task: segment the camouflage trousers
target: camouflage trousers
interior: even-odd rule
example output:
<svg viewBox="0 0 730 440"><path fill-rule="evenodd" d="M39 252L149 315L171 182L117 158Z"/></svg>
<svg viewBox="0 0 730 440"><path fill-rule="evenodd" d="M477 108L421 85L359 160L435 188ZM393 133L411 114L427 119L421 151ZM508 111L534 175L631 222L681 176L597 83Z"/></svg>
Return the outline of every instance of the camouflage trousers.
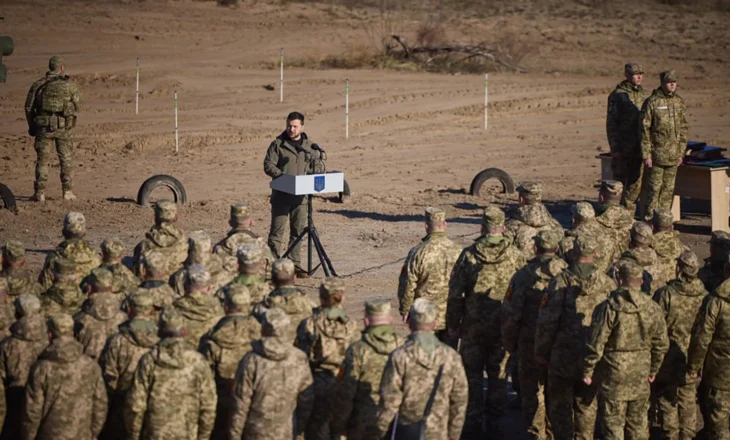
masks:
<svg viewBox="0 0 730 440"><path fill-rule="evenodd" d="M336 379L335 375L328 371L314 371L313 378L314 400L311 414L304 432L304 440L333 440L340 438L334 436L330 429L330 416L332 395Z"/></svg>
<svg viewBox="0 0 730 440"><path fill-rule="evenodd" d="M268 244L275 256L283 255L282 246L284 234L288 222L289 232L289 246L291 246L297 237L304 231L307 226L307 204L290 204L278 202L271 205L271 224L268 239ZM295 264L300 265L300 251L302 243L301 240L297 245L293 247L289 257Z"/></svg>
<svg viewBox="0 0 730 440"><path fill-rule="evenodd" d="M624 180L622 182L624 186L624 190L622 198L622 205L626 207L629 212L632 216L636 214L636 205L641 193L643 179L644 169L643 161L639 158L630 158L626 160L626 174Z"/></svg>
<svg viewBox="0 0 730 440"><path fill-rule="evenodd" d="M534 346L525 344L520 346L518 357L518 373L520 385L521 409L524 426L527 432L527 438L540 440L553 438L549 421L546 414L545 397L545 387L547 372L546 367L537 363L534 359Z"/></svg>
<svg viewBox="0 0 730 440"><path fill-rule="evenodd" d="M698 382L696 382L680 385L673 383L655 383L652 388L652 394L655 400L658 412L659 424L663 439L691 439L695 437L697 424L697 405L696 401Z"/></svg>
<svg viewBox="0 0 730 440"><path fill-rule="evenodd" d="M553 435L556 440L593 440L598 407L598 388L596 384L586 385L580 380L569 379L548 373L547 388L547 407Z"/></svg>
<svg viewBox="0 0 730 440"><path fill-rule="evenodd" d="M613 400L604 397L600 406L599 413L599 420L604 434L602 438L606 440L649 440L648 417L649 399L648 395L646 398L629 401Z"/></svg>
<svg viewBox="0 0 730 440"><path fill-rule="evenodd" d="M35 138L35 142L34 147L37 154L34 189L37 192L45 190L48 177L48 169L52 147L54 146L59 158L60 166L60 176L63 191L68 191L72 189L72 169L73 137L71 132L65 131L50 132L42 131Z"/></svg>
<svg viewBox="0 0 730 440"><path fill-rule="evenodd" d="M704 431L706 431L707 438L714 440L726 440L730 439L730 391L716 389L708 387L703 394L705 422L705 426Z"/></svg>
<svg viewBox="0 0 730 440"><path fill-rule="evenodd" d="M468 383L469 394L466 418L463 430L467 438L484 438L482 422L485 410L487 418L487 431L491 438L502 438L501 419L505 412L506 400L507 367L508 356L500 344L485 344L485 338L477 338L473 340L462 339L461 354ZM487 381L486 406L484 394L484 374L485 370L487 374Z"/></svg>
<svg viewBox="0 0 730 440"><path fill-rule="evenodd" d="M647 170L646 206L644 216L646 221L651 222L654 210L659 207L670 210L672 205L676 177L678 166L661 166L655 165Z"/></svg>

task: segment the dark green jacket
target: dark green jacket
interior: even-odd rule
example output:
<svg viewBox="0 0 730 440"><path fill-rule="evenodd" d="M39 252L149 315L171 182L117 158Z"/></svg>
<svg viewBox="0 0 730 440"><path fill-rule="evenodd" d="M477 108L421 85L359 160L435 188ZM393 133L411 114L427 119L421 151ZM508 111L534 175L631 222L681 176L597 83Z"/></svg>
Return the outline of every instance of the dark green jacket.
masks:
<svg viewBox="0 0 730 440"><path fill-rule="evenodd" d="M304 175L310 173L310 160L314 157L318 157L320 153L312 149L312 143L307 137L305 133L302 133L303 142L299 149L289 141L286 132L282 132L270 145L267 151L264 161L264 172L273 179L285 174L292 175ZM296 204L303 204L306 200L304 196L296 196L280 192L276 190L272 190L271 203Z"/></svg>

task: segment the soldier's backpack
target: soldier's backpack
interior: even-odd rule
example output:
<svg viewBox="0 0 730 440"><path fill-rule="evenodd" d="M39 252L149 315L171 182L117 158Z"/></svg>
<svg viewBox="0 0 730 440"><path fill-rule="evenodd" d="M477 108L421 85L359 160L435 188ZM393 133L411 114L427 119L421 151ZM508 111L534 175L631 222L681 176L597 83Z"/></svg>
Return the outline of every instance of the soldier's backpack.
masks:
<svg viewBox="0 0 730 440"><path fill-rule="evenodd" d="M64 113L64 106L69 100L67 84L63 77L55 77L44 83L36 92L36 109L51 113Z"/></svg>

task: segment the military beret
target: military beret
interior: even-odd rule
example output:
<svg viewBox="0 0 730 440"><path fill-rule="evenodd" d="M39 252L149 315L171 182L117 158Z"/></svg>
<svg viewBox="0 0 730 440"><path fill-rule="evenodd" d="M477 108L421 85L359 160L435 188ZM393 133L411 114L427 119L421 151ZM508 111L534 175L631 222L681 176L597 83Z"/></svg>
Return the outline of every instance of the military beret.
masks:
<svg viewBox="0 0 730 440"><path fill-rule="evenodd" d="M159 329L171 332L176 332L185 329L185 321L182 315L174 308L164 308L160 314L159 321Z"/></svg>
<svg viewBox="0 0 730 440"><path fill-rule="evenodd" d="M9 261L14 262L22 260L26 255L26 250L24 246L21 242L14 240L9 240L5 245L3 252L3 257Z"/></svg>
<svg viewBox="0 0 730 440"><path fill-rule="evenodd" d="M414 301L408 316L408 320L418 324L424 324L433 323L437 317L437 310L435 305L429 300L425 298L419 298Z"/></svg>
<svg viewBox="0 0 730 440"><path fill-rule="evenodd" d="M295 265L291 260L287 259L277 259L272 265L272 278L280 280L288 280L294 277L295 271Z"/></svg>
<svg viewBox="0 0 730 440"><path fill-rule="evenodd" d="M571 207L572 214L575 219L583 220L587 220L595 218L595 211L592 205L588 202L583 201L575 204Z"/></svg>
<svg viewBox="0 0 730 440"><path fill-rule="evenodd" d="M247 204L239 203L230 205L230 219L246 219L251 217L251 210Z"/></svg>
<svg viewBox="0 0 730 440"><path fill-rule="evenodd" d="M48 327L51 332L54 336L59 336L72 335L74 327L74 322L73 318L69 315L64 313L59 313L51 316L48 320Z"/></svg>
<svg viewBox="0 0 730 440"><path fill-rule="evenodd" d="M264 255L264 251L260 245L253 243L247 243L239 246L237 252L237 256L239 264L248 265L256 264L262 261Z"/></svg>
<svg viewBox="0 0 730 440"><path fill-rule="evenodd" d="M55 71L64 65L64 61L61 56L55 55L49 59L48 67L50 71Z"/></svg>
<svg viewBox="0 0 730 440"><path fill-rule="evenodd" d="M599 245L597 240L593 237L588 235L583 235L578 237L574 241L574 250L581 256L591 256L595 254L597 250Z"/></svg>
<svg viewBox="0 0 730 440"><path fill-rule="evenodd" d="M189 266L186 271L186 285L193 287L206 287L210 285L211 281L211 275L207 268L201 264L196 263Z"/></svg>
<svg viewBox="0 0 730 440"><path fill-rule="evenodd" d="M177 216L178 211L178 207L173 201L167 200L161 200L156 203L154 208L155 218L161 221L171 222L175 220Z"/></svg>
<svg viewBox="0 0 730 440"><path fill-rule="evenodd" d="M619 264L619 274L620 278L626 280L641 279L643 275L644 270L642 266L641 266L633 260L622 260Z"/></svg>
<svg viewBox="0 0 730 440"><path fill-rule="evenodd" d="M225 300L226 304L239 308L251 305L251 296L248 287L242 284L231 284L226 290Z"/></svg>
<svg viewBox="0 0 730 440"><path fill-rule="evenodd" d="M101 250L104 255L115 259L123 257L124 253L124 246L121 240L114 238L108 238L103 241L101 245Z"/></svg>
<svg viewBox="0 0 730 440"><path fill-rule="evenodd" d="M147 250L143 255L142 263L146 271L147 271L153 274L164 274L168 272L168 262L165 256L161 252L154 250Z"/></svg>
<svg viewBox="0 0 730 440"><path fill-rule="evenodd" d="M34 295L25 293L19 295L15 300L14 304L17 312L20 316L27 316L34 313L39 311L41 307L41 303L39 298Z"/></svg>
<svg viewBox="0 0 730 440"><path fill-rule="evenodd" d="M153 308L155 300L154 295L145 289L137 289L133 294L128 297L128 301L131 306L136 310L148 310Z"/></svg>
<svg viewBox="0 0 730 440"><path fill-rule="evenodd" d="M56 274L63 275L72 275L76 273L76 266L75 262L69 259L63 258L56 258L54 262L53 270Z"/></svg>
<svg viewBox="0 0 730 440"><path fill-rule="evenodd" d="M533 238L537 247L544 251L550 251L555 250L558 246L563 235L556 231L552 230L542 230L535 236Z"/></svg>
<svg viewBox="0 0 730 440"><path fill-rule="evenodd" d="M677 75L675 71L673 70L670 70L660 73L660 79L661 83L677 82Z"/></svg>
<svg viewBox="0 0 730 440"><path fill-rule="evenodd" d="M365 316L373 318L371 317L391 316L391 304L389 300L374 300L372 301L367 301L365 304Z"/></svg>
<svg viewBox="0 0 730 440"><path fill-rule="evenodd" d="M272 336L285 336L290 325L290 320L288 315L281 309L277 307L269 309L264 313L262 321L262 326L267 329L269 334Z"/></svg>
<svg viewBox="0 0 730 440"><path fill-rule="evenodd" d="M681 272L691 276L697 275L700 267L700 260L694 252L690 251L685 251L680 254L677 260Z"/></svg>
<svg viewBox="0 0 730 440"><path fill-rule="evenodd" d="M496 227L504 225L505 219L505 214L503 210L496 206L490 205L485 208L483 214L482 221L484 226L489 227Z"/></svg>
<svg viewBox="0 0 730 440"><path fill-rule="evenodd" d="M643 68L640 64L635 62L633 62L625 64L625 74L628 75L643 74L644 72Z"/></svg>
<svg viewBox="0 0 730 440"><path fill-rule="evenodd" d="M428 207L425 211L425 221L429 223L440 223L446 221L446 214L444 210L436 207Z"/></svg>
<svg viewBox="0 0 730 440"><path fill-rule="evenodd" d="M612 180L602 180L600 191L607 195L616 196L620 196L623 191L623 185L620 181Z"/></svg>
<svg viewBox="0 0 730 440"><path fill-rule="evenodd" d="M336 278L330 278L322 282L319 288L319 293L320 297L325 298L330 298L333 294L337 293L344 294L346 290L346 286L344 281L340 279Z"/></svg>
<svg viewBox="0 0 730 440"><path fill-rule="evenodd" d="M76 235L84 233L86 230L86 222L85 218L83 214L78 212L70 212L64 217L64 222L63 231Z"/></svg>
<svg viewBox="0 0 730 440"><path fill-rule="evenodd" d="M653 235L653 232L651 226L644 222L636 222L632 227L630 232L631 240L637 243L644 244L651 244Z"/></svg>
<svg viewBox="0 0 730 440"><path fill-rule="evenodd" d="M665 208L656 208L653 214L652 221L653 225L657 228L667 228L673 225L674 219L671 211Z"/></svg>
<svg viewBox="0 0 730 440"><path fill-rule="evenodd" d="M111 290L114 286L114 277L111 271L104 268L99 267L92 270L89 283L98 291L101 290Z"/></svg>

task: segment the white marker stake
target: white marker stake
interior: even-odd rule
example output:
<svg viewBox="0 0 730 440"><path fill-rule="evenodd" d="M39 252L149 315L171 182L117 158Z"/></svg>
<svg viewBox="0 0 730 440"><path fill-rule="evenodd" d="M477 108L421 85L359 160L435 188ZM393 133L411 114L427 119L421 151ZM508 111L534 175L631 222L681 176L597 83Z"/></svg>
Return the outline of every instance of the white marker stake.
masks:
<svg viewBox="0 0 730 440"><path fill-rule="evenodd" d="M179 152L179 145L178 124L178 100L177 93L175 90L174 95L174 105L175 127L175 153Z"/></svg>
<svg viewBox="0 0 730 440"><path fill-rule="evenodd" d="M283 102L283 94L284 74L284 50L285 49L281 48L280 55L280 102Z"/></svg>
<svg viewBox="0 0 730 440"><path fill-rule="evenodd" d="M345 135L346 133L346 139L349 139L349 79L346 79L345 98L345 118L346 130Z"/></svg>
<svg viewBox="0 0 730 440"><path fill-rule="evenodd" d="M487 130L488 128L488 74L485 74L484 89L484 94L485 92L484 99L484 129Z"/></svg>
<svg viewBox="0 0 730 440"><path fill-rule="evenodd" d="M138 114L139 106L139 80L140 72L139 61L139 57L137 57L136 64L136 97L135 110L135 114Z"/></svg>

